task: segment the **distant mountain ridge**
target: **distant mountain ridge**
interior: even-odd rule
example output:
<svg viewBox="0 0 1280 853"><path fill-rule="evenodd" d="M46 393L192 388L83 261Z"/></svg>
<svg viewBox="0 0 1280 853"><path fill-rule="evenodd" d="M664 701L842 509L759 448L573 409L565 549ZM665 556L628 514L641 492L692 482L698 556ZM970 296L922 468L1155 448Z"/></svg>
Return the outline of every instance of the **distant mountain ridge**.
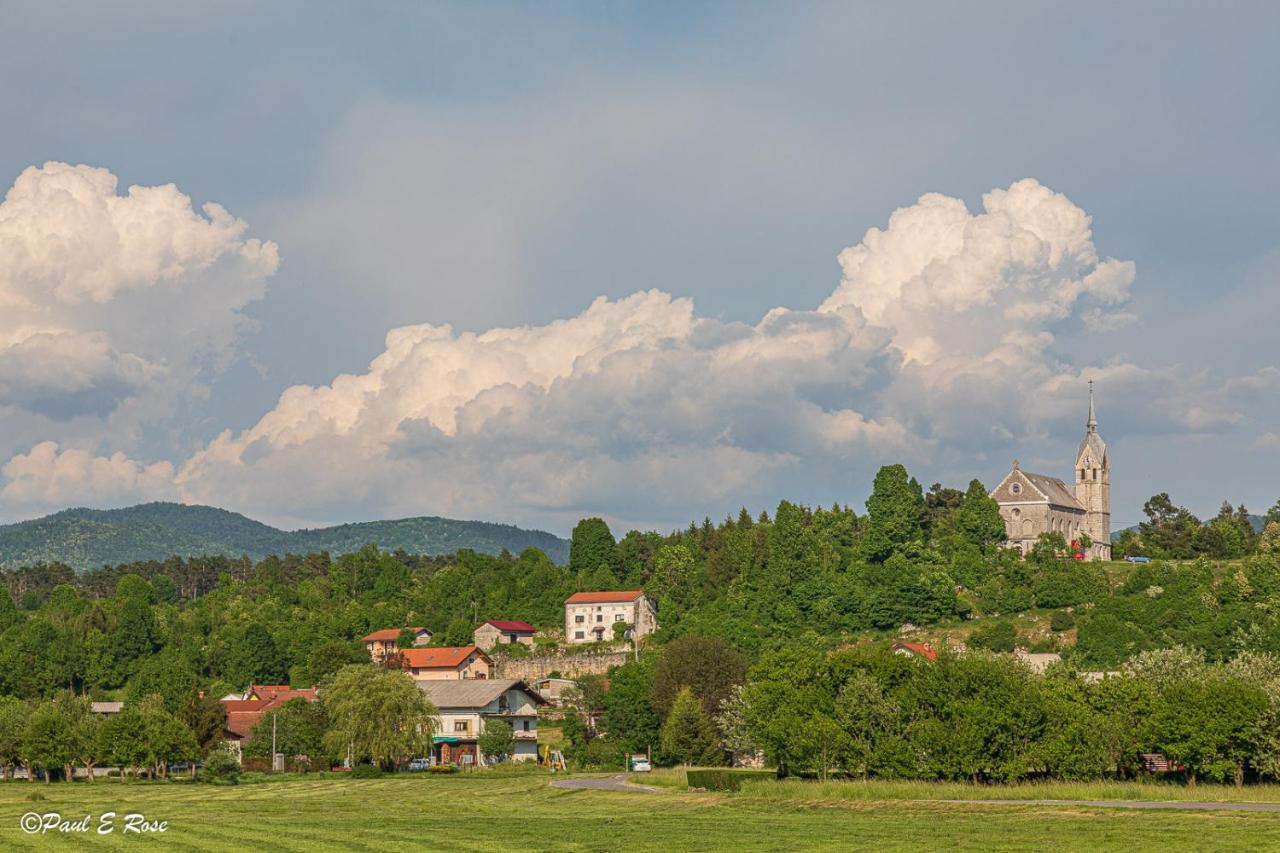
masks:
<svg viewBox="0 0 1280 853"><path fill-rule="evenodd" d="M438 555L468 549L495 555L505 548L515 554L528 547L537 547L558 563L567 562L569 542L545 531L523 529L507 524L428 517L344 524L331 527L285 531L218 507L158 502L111 510L69 509L44 517L0 527L0 566L5 568L42 562L61 562L81 572L107 564L166 559L171 556L249 556L257 559L272 554L317 552L346 553L371 543L387 550L402 549L411 553Z"/></svg>

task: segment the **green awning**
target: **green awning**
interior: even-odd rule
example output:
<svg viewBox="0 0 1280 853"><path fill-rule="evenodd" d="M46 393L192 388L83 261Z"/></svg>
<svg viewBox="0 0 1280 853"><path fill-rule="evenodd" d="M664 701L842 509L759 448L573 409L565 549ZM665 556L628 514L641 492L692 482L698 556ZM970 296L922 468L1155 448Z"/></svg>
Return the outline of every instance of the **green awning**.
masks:
<svg viewBox="0 0 1280 853"><path fill-rule="evenodd" d="M456 737L433 736L433 743L457 743L461 742L461 739Z"/></svg>

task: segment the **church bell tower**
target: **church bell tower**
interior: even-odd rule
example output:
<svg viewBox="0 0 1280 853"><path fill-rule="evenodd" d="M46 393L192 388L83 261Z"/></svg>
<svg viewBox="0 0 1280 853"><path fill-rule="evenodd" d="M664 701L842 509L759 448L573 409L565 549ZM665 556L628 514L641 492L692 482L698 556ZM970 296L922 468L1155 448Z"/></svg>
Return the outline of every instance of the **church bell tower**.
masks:
<svg viewBox="0 0 1280 853"><path fill-rule="evenodd" d="M1106 445L1097 431L1097 423L1092 380L1089 384L1089 405L1086 433L1079 447L1075 465L1075 496L1086 512L1084 529L1093 544L1085 556L1090 559L1100 559L1109 560L1111 556L1110 531L1110 471L1109 458Z"/></svg>

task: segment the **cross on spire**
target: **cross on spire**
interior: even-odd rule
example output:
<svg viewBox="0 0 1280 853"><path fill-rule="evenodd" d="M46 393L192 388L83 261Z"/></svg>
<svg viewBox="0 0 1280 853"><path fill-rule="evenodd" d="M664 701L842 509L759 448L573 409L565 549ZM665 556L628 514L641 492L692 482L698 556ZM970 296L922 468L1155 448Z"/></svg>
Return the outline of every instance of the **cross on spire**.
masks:
<svg viewBox="0 0 1280 853"><path fill-rule="evenodd" d="M1088 414L1087 429L1089 433L1096 433L1097 421L1095 411L1094 396L1093 392L1094 380L1088 380L1089 390L1089 409Z"/></svg>

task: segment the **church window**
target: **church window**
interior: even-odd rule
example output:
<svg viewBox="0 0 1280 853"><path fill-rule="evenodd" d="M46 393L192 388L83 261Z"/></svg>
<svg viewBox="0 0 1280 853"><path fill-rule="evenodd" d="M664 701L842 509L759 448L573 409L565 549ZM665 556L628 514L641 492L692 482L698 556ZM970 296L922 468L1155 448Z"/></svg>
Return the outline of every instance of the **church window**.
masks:
<svg viewBox="0 0 1280 853"><path fill-rule="evenodd" d="M1018 483L1014 483L1010 486L1010 490L1012 494L1017 495L1021 493L1022 489L1021 485Z"/></svg>
<svg viewBox="0 0 1280 853"><path fill-rule="evenodd" d="M1021 515L1021 510L1018 508L1014 508L1011 514L1014 519L1018 519Z"/></svg>

